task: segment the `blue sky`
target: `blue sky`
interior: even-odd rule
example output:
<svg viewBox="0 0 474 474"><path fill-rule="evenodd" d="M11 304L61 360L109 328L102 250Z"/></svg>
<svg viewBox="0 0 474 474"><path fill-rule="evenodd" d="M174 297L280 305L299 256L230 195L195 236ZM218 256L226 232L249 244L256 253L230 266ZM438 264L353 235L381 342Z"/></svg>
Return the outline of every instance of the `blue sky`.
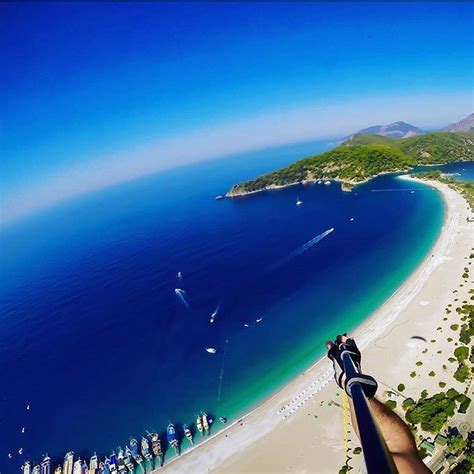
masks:
<svg viewBox="0 0 474 474"><path fill-rule="evenodd" d="M423 127L434 127L458 120L472 111L473 61L472 33L473 5L466 3L350 3L162 4L156 3L118 4L0 4L3 27L0 33L0 48L3 66L0 71L1 129L1 168L0 191L9 219L81 193L185 163L288 142L339 136L375 123L406 120Z"/></svg>

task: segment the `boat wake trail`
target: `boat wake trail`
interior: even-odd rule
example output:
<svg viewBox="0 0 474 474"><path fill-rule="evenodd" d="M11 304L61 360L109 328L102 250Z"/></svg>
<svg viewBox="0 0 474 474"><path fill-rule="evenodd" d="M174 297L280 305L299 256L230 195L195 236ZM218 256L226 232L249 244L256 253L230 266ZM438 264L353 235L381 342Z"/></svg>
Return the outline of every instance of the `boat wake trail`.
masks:
<svg viewBox="0 0 474 474"><path fill-rule="evenodd" d="M222 364L220 373L219 377L219 381L217 397L217 402L219 403L220 402L222 386L224 373L225 364L225 360L227 348L229 341L230 340L226 340L226 341L223 354Z"/></svg>
<svg viewBox="0 0 474 474"><path fill-rule="evenodd" d="M331 228L318 235L290 254L288 258L290 258L295 257L300 255L312 247L319 242L328 235L332 233L335 229Z"/></svg>
<svg viewBox="0 0 474 474"><path fill-rule="evenodd" d="M185 291L181 289L177 288L175 289L175 293L180 301L182 302L187 309L189 309L189 305L185 298Z"/></svg>
<svg viewBox="0 0 474 474"><path fill-rule="evenodd" d="M302 254L308 250L327 236L335 230L334 228L331 228L316 236L292 252L286 257L280 260L276 263L270 266L269 270L274 270L290 260L291 259L298 256Z"/></svg>

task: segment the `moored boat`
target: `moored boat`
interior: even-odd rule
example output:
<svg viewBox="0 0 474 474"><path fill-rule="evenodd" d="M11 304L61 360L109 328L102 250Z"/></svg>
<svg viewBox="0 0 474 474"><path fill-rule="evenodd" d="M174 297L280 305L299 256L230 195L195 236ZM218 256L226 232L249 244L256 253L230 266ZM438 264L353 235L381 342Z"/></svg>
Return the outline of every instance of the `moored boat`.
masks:
<svg viewBox="0 0 474 474"><path fill-rule="evenodd" d="M109 459L109 466L111 474L117 473L117 459L115 453L116 452L113 452Z"/></svg>
<svg viewBox="0 0 474 474"><path fill-rule="evenodd" d="M23 474L31 474L31 463L30 461L26 461L21 467Z"/></svg>
<svg viewBox="0 0 474 474"><path fill-rule="evenodd" d="M73 474L82 474L82 462L80 458L74 462L73 469Z"/></svg>
<svg viewBox="0 0 474 474"><path fill-rule="evenodd" d="M202 419L201 415L198 415L196 419L196 426L198 430L202 435L203 433L203 428Z"/></svg>
<svg viewBox="0 0 474 474"><path fill-rule="evenodd" d="M62 474L62 469L60 465L58 465L55 470L54 473L55 474Z"/></svg>
<svg viewBox="0 0 474 474"><path fill-rule="evenodd" d="M125 454L124 461L126 466L129 471L129 472L133 472L134 466L132 459L132 454L130 449L127 445L125 449Z"/></svg>
<svg viewBox="0 0 474 474"><path fill-rule="evenodd" d="M154 432L152 433L148 433L151 443L152 451L154 455L158 458L160 462L160 466L164 465L163 464L163 453L161 445L161 441L158 433Z"/></svg>
<svg viewBox="0 0 474 474"><path fill-rule="evenodd" d="M137 440L133 438L133 439L130 440L130 447L133 459L139 464L142 463L143 459L141 455L139 454L138 449L138 444Z"/></svg>
<svg viewBox="0 0 474 474"><path fill-rule="evenodd" d="M81 466L81 474L88 474L88 468L87 463L84 459Z"/></svg>
<svg viewBox="0 0 474 474"><path fill-rule="evenodd" d="M41 474L50 474L51 470L51 461L50 457L46 454L41 464L40 469Z"/></svg>
<svg viewBox="0 0 474 474"><path fill-rule="evenodd" d="M104 464L103 462L102 464L101 462L103 470L103 474L111 474L110 467L110 461L106 456Z"/></svg>
<svg viewBox="0 0 474 474"><path fill-rule="evenodd" d="M195 444L193 442L193 436L189 426L187 424L183 424L183 427L184 433L186 437L190 442L191 444Z"/></svg>
<svg viewBox="0 0 474 474"><path fill-rule="evenodd" d="M88 474L97 474L98 470L98 458L96 453L94 453L94 454L90 459L89 465L89 469Z"/></svg>
<svg viewBox="0 0 474 474"><path fill-rule="evenodd" d="M124 453L123 451L120 447L118 453L117 458L117 462L118 472L121 473L125 472L127 469L126 464L125 466Z"/></svg>
<svg viewBox="0 0 474 474"><path fill-rule="evenodd" d="M32 471L32 474L40 474L40 465L35 465Z"/></svg>
<svg viewBox="0 0 474 474"><path fill-rule="evenodd" d="M152 459L154 457L153 456L150 451L149 446L148 440L144 437L142 437L141 442L141 451L143 456L147 461Z"/></svg>
<svg viewBox="0 0 474 474"><path fill-rule="evenodd" d="M209 426L208 417L207 413L203 413L202 416L202 420L203 428L204 432L209 432Z"/></svg>
<svg viewBox="0 0 474 474"><path fill-rule="evenodd" d="M174 448L176 453L179 454L178 448L179 446L176 434L176 430L174 425L170 422L167 428L167 439L169 444Z"/></svg>
<svg viewBox="0 0 474 474"><path fill-rule="evenodd" d="M65 455L64 459L63 468L63 474L72 474L73 472L73 464L74 452L70 451Z"/></svg>

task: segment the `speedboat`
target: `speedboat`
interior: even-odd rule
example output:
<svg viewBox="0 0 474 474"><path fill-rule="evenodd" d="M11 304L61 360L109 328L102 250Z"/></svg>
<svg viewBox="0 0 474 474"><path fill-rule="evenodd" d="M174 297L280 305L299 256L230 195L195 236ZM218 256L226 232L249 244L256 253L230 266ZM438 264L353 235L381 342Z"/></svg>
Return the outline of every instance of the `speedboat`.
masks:
<svg viewBox="0 0 474 474"><path fill-rule="evenodd" d="M299 201L299 197L297 197L296 204L298 206L302 204L303 203L300 199Z"/></svg>
<svg viewBox="0 0 474 474"><path fill-rule="evenodd" d="M217 349L210 347L205 349L208 353L215 354L217 351Z"/></svg>

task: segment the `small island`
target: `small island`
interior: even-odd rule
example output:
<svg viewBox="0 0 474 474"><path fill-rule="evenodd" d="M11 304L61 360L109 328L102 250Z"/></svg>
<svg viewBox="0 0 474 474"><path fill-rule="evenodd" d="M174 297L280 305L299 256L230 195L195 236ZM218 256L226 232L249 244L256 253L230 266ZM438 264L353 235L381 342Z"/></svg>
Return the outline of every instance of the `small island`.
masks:
<svg viewBox="0 0 474 474"><path fill-rule="evenodd" d="M301 159L283 168L261 176L253 180L245 181L234 186L227 192L226 197L235 197L272 189L276 189L302 183L330 180L341 181L343 190L350 191L354 185L362 183L380 174L406 171L418 165L446 164L450 162L472 160L474 156L474 131L460 133L442 132L436 132L401 139L384 136L361 134L356 134L341 145L327 152Z"/></svg>

